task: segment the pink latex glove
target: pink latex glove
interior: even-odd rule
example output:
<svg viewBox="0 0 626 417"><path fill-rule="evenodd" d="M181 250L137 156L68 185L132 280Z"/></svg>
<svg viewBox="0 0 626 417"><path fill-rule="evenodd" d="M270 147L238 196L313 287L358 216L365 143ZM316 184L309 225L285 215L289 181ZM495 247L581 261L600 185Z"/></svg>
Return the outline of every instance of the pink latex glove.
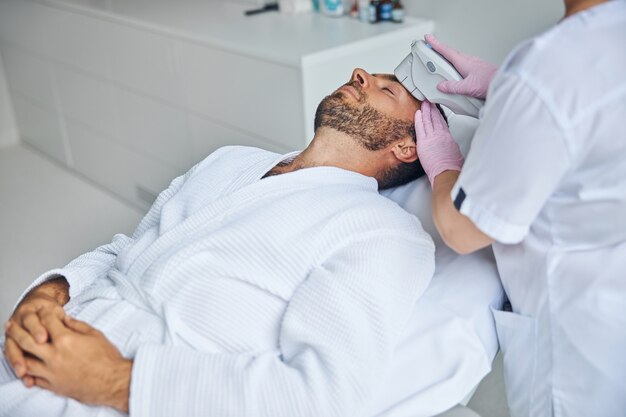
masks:
<svg viewBox="0 0 626 417"><path fill-rule="evenodd" d="M460 94L482 99L486 98L488 87L496 73L498 68L492 64L482 60L478 57L466 55L444 44L428 33L425 37L425 41L433 47L433 49L445 57L457 70L464 79L460 81L443 81L439 83L437 87L441 92L455 94Z"/></svg>
<svg viewBox="0 0 626 417"><path fill-rule="evenodd" d="M435 104L426 100L422 102L421 109L416 111L415 116L416 142L416 149L421 164L432 185L434 184L435 177L446 170L452 170L461 171L464 160L458 145L453 138L445 121Z"/></svg>

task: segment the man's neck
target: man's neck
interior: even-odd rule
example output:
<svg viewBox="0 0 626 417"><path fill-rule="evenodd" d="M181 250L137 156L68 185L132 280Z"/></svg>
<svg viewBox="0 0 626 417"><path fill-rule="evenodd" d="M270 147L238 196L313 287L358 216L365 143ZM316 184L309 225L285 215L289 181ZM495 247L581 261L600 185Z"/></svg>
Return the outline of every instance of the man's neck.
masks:
<svg viewBox="0 0 626 417"><path fill-rule="evenodd" d="M341 168L376 178L381 169L380 164L380 158L375 152L369 151L356 143L354 139L347 135L333 129L325 128L319 128L309 146L305 149L291 162L283 165L280 164L273 168L267 175L275 175L289 172L304 168L308 168L320 166L329 166Z"/></svg>
<svg viewBox="0 0 626 417"><path fill-rule="evenodd" d="M566 18L572 15L583 11L605 2L608 0L565 0L565 6L566 10L564 18Z"/></svg>

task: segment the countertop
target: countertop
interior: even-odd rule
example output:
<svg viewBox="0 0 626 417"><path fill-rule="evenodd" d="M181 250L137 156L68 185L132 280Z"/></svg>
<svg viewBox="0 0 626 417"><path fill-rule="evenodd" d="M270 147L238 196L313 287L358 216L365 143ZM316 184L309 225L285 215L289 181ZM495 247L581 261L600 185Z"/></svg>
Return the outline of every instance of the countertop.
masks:
<svg viewBox="0 0 626 417"><path fill-rule="evenodd" d="M407 17L403 23L384 22L372 24L348 17L329 17L312 12L295 15L286 15L274 11L252 16L244 16L244 11L258 6L210 0L32 0L42 4L117 22L225 50L298 68L312 62L330 59L347 48L371 47L372 42L384 41L385 36L394 36L398 31L419 32L415 26L425 25L431 30L433 21Z"/></svg>

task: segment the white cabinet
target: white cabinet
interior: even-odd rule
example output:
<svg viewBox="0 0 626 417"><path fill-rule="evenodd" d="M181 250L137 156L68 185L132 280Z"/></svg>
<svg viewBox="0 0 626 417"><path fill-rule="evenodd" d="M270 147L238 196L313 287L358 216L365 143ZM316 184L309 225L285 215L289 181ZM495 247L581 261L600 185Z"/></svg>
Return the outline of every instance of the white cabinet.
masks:
<svg viewBox="0 0 626 417"><path fill-rule="evenodd" d="M168 103L183 106L185 102L185 96L180 84L176 64L174 49L176 42L173 38L142 29L112 22L108 22L103 25L102 40L107 61L107 70L110 78L122 86L156 98Z"/></svg>
<svg viewBox="0 0 626 417"><path fill-rule="evenodd" d="M146 2L119 0L96 2L88 0L1 0L0 5L0 48L22 138L82 174L136 204L144 206L173 178L220 146L238 144L262 147L278 152L304 148L313 136L313 119L317 105L322 98L347 81L353 68L359 66L371 72L391 72L409 50L410 41L433 29L432 22L410 18L404 24L385 23L373 25L346 18L329 18L312 13L288 17L276 12L247 17L242 14L249 5L212 1L178 0L153 0Z"/></svg>
<svg viewBox="0 0 626 417"><path fill-rule="evenodd" d="M301 74L295 68L264 61L234 53L192 44L187 44L180 42L178 48L181 80L187 96L187 105L190 110L209 117L254 135L283 144L286 148L297 149L305 145L303 124Z"/></svg>
<svg viewBox="0 0 626 417"><path fill-rule="evenodd" d="M181 172L142 154L119 144L110 141L99 133L94 131L79 123L70 121L67 126L67 133L74 157L74 168L81 173L97 182L101 185L113 191L120 196L139 205L145 206Z"/></svg>
<svg viewBox="0 0 626 417"><path fill-rule="evenodd" d="M55 96L53 92L51 77L51 65L44 59L42 59L28 51L18 47L14 47L7 44L2 49L2 55L5 73L8 80L10 80L9 87L10 92L14 95L18 94L51 110L55 108Z"/></svg>
<svg viewBox="0 0 626 417"><path fill-rule="evenodd" d="M12 98L13 105L16 116L16 122L20 131L21 138L26 141L39 150L45 153L57 161L63 163L67 163L67 156L62 129L60 125L61 121L57 114L44 107L29 100L15 93Z"/></svg>

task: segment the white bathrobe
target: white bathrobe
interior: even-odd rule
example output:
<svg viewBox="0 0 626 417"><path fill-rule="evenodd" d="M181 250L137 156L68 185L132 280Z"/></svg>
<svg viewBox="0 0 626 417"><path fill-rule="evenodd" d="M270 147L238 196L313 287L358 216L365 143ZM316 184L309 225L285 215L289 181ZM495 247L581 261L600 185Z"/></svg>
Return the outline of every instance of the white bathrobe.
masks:
<svg viewBox="0 0 626 417"><path fill-rule="evenodd" d="M378 193L375 179L335 167L315 167L261 179L279 161L294 157L246 147L224 147L215 152L162 192L131 238L117 234L111 243L76 259L66 267L46 273L35 281L34 286L58 274L65 276L71 286L67 312L98 327L128 358L134 358L130 391L130 415L139 417L182 416L313 417L354 416L374 393L388 365L396 343L414 305L430 281L434 267L434 246L417 219ZM0 366L0 417L119 415L112 409L86 406L37 388L28 391L14 376L4 359Z"/></svg>

